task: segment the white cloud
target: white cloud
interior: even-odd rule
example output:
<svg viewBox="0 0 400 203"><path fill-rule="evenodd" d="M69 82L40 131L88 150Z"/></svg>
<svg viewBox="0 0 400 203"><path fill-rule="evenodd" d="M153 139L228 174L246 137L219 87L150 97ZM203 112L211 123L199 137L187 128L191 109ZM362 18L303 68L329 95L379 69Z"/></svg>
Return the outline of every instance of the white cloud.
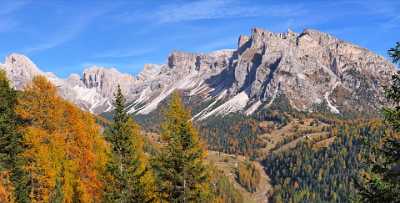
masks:
<svg viewBox="0 0 400 203"><path fill-rule="evenodd" d="M188 3L172 4L160 7L155 13L155 16L160 23L171 23L185 21L225 18L240 17L254 17L259 16L282 17L286 17L295 16L303 13L306 11L299 5L277 5L255 6L246 4L233 0L204 0L200 1L192 1Z"/></svg>

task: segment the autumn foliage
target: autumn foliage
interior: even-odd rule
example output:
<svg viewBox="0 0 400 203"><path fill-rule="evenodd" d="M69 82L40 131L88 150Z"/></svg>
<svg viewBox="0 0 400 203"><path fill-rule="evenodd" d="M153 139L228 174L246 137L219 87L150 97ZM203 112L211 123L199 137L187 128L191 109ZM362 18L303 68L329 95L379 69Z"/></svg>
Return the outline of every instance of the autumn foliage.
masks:
<svg viewBox="0 0 400 203"><path fill-rule="evenodd" d="M5 171L0 173L0 202L8 203L12 203L16 201L15 200L13 193L14 191L14 188L9 176L11 175L7 172Z"/></svg>
<svg viewBox="0 0 400 203"><path fill-rule="evenodd" d="M58 97L56 87L43 77L36 77L31 84L25 90L19 101L16 110L19 117L24 120L24 125L20 128L24 135L23 139L27 149L20 155L27 160L23 168L30 178L29 185L29 195L32 202L49 202L53 199L61 199L65 202L73 202L77 200L81 202L97 202L101 200L103 184L101 177L106 161L106 154L107 146L105 141L101 135L100 130L93 117L88 113L83 112L73 105Z"/></svg>
<svg viewBox="0 0 400 203"><path fill-rule="evenodd" d="M47 202L62 203L82 202L87 203L96 202L117 202L121 203L140 202L240 202L241 196L227 197L237 193L227 179L219 173L218 177L211 178L211 167L204 162L207 153L198 133L190 120L190 112L186 109L177 93L173 94L169 107L164 115L165 121L161 127L162 135L161 149L155 147L152 152L145 150L145 140L139 127L125 110L125 100L119 87L115 96L113 117L112 121L102 122L90 113L82 111L77 107L59 96L56 87L44 77L38 76L20 92L13 90L4 73L0 72L0 202ZM100 128L99 122L104 128L104 134Z"/></svg>
<svg viewBox="0 0 400 203"><path fill-rule="evenodd" d="M249 161L247 161L243 163L241 162L239 163L236 172L236 177L238 181L247 191L252 192L256 192L257 186L259 185L261 178L260 172L258 171L253 163Z"/></svg>

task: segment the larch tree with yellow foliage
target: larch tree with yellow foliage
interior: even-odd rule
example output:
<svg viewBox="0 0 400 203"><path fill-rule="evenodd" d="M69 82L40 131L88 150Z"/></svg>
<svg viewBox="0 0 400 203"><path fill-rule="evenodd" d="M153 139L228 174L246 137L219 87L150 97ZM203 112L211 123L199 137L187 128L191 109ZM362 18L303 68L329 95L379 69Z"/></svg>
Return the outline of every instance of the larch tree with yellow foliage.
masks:
<svg viewBox="0 0 400 203"><path fill-rule="evenodd" d="M4 172L0 172L0 202L5 203L14 203L15 201L15 197L13 191L14 193L14 188L9 176L11 175L6 171L2 171Z"/></svg>
<svg viewBox="0 0 400 203"><path fill-rule="evenodd" d="M106 202L115 202L126 203L139 202L137 203L153 202L157 201L155 190L155 182L153 173L149 164L147 155L144 153L143 146L144 141L138 125L132 120L124 109L125 101L124 97L119 86L115 95L114 107L115 107L112 124L106 130L105 134L108 141L111 145L110 161L107 165L107 185L105 193L106 198Z"/></svg>
<svg viewBox="0 0 400 203"><path fill-rule="evenodd" d="M173 94L168 107L165 112L165 120L162 126L162 138L165 144L155 162L155 168L159 183L161 196L165 201L172 202L210 202L212 195L210 181L209 167L205 163L206 152L204 149L197 131L192 125L190 113L184 106L178 93L176 92Z"/></svg>
<svg viewBox="0 0 400 203"><path fill-rule="evenodd" d="M97 202L101 201L103 192L103 183L101 177L107 161L107 146L105 141L101 135L99 127L91 114L82 111L72 104L64 100L57 95L57 89L45 77L39 76L34 78L32 84L26 87L22 95L19 99L16 111L19 117L24 120L24 125L20 127L23 134L23 141L26 148L21 155L26 161L23 167L29 178L29 198L31 202Z"/></svg>

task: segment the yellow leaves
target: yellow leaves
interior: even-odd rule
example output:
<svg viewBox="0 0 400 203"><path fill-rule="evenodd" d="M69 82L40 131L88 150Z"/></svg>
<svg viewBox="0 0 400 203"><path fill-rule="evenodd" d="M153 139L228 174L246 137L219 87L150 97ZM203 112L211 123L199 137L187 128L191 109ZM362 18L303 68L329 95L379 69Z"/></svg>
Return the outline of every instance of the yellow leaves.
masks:
<svg viewBox="0 0 400 203"><path fill-rule="evenodd" d="M33 127L28 127L25 131L25 142L30 149L23 153L23 156L29 160L28 164L24 168L26 172L31 175L33 184L30 196L35 201L48 201L51 189L55 187L55 180L59 166L60 165L55 163L54 157L58 153L53 153L50 149L53 144L53 139L50 140L48 139L49 135L44 131L40 129ZM41 144L46 143L48 144Z"/></svg>
<svg viewBox="0 0 400 203"><path fill-rule="evenodd" d="M15 201L14 197L13 196L14 188L9 178L9 173L6 171L4 171L0 173L0 202L5 203L14 203Z"/></svg>
<svg viewBox="0 0 400 203"><path fill-rule="evenodd" d="M31 84L32 85L27 87L28 91L31 87L33 89L37 89L41 94L55 96L57 95L57 91L56 87L43 76L38 76L34 78Z"/></svg>
<svg viewBox="0 0 400 203"><path fill-rule="evenodd" d="M253 162L247 160L244 162L240 162L237 168L236 174L238 180L240 184L244 187L250 192L255 192L260 182L260 173L256 168Z"/></svg>
<svg viewBox="0 0 400 203"><path fill-rule="evenodd" d="M63 117L63 109L59 107L65 102L57 96L55 87L43 77L39 76L34 79L32 84L30 85L24 90L23 97L18 100L18 105L16 109L17 114L23 119L28 120L34 125L39 125L48 130L54 130L58 127L54 124L60 124Z"/></svg>
<svg viewBox="0 0 400 203"><path fill-rule="evenodd" d="M182 122L186 123L191 128L192 125L190 120L191 118L190 113L185 107L180 97L178 92L174 92L171 97L171 99L167 108L164 112L165 121L162 125L162 131L161 138L165 141L166 141L172 137L171 132L175 132L177 133L181 130L179 129Z"/></svg>
<svg viewBox="0 0 400 203"><path fill-rule="evenodd" d="M150 169L149 160L143 149L144 141L143 135L142 135L140 130L140 126L134 122L130 117L127 123L127 124L131 131L130 139L134 149L137 155L137 157L135 157L139 164L135 170L135 176L140 177L139 182L140 185L144 187L143 193L144 192L144 196L148 199L155 199L156 197L155 190L156 192L155 178L153 172L154 171ZM144 173L141 177L140 173L141 174Z"/></svg>
<svg viewBox="0 0 400 203"><path fill-rule="evenodd" d="M52 84L42 77L37 77L30 86L28 86L19 101L17 108L18 115L27 121L27 125L21 128L24 135L24 143L27 147L22 156L28 160L24 168L32 178L32 183L31 200L34 202L48 202L54 192L57 178L61 179L62 187L62 191L64 202L72 202L74 196L79 198L80 202L92 202L101 200L102 191L103 185L100 177L107 161L106 154L106 144L94 119L90 114L83 112L73 105L57 96L56 89Z"/></svg>

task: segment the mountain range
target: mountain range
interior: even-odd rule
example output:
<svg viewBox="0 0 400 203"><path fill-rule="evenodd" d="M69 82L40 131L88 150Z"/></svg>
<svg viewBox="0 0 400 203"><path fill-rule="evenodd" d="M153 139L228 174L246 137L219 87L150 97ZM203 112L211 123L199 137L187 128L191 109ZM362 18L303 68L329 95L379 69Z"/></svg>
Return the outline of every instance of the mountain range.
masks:
<svg viewBox="0 0 400 203"><path fill-rule="evenodd" d="M8 77L16 89L22 89L37 75L44 75L58 87L61 96L77 105L84 110L97 114L112 111L113 94L119 84L128 102L127 111L132 114L146 115L157 109L164 100L175 90L181 90L189 105L196 106L196 111L193 111L193 119L203 120L216 115L223 116L233 112L249 115L266 108L284 98L288 105L295 110L309 112L324 110L334 114L359 113L373 113L387 103L384 98L384 88L396 70L395 66L384 58L368 50L317 30L307 29L300 33L289 30L284 33L276 33L253 27L249 36L243 35L239 37L236 49L220 50L208 53L191 53L175 51L170 54L166 64L146 64L141 72L136 76L120 73L117 69L93 66L84 70L82 74L71 74L67 79L59 78L55 74L43 72L26 56L14 53L7 56L0 68L6 71Z"/></svg>

